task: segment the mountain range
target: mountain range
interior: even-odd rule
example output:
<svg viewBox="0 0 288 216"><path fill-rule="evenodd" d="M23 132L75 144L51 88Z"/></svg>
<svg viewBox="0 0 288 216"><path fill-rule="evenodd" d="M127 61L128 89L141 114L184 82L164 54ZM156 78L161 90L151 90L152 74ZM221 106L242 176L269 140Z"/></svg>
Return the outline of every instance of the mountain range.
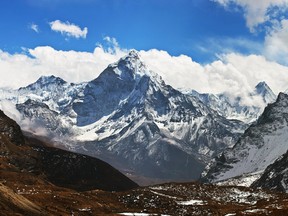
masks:
<svg viewBox="0 0 288 216"><path fill-rule="evenodd" d="M225 180L246 174L254 173L263 179L261 176L263 172L267 167L275 162L278 158L282 158L284 153L288 150L287 139L288 141L288 129L287 125L288 117L287 113L288 109L288 94L280 93L277 98L276 102L269 104L257 121L249 127L232 148L228 148L211 163L207 168L208 172L204 179L208 180L210 182L216 182ZM263 174L263 175L267 176L267 171Z"/></svg>
<svg viewBox="0 0 288 216"><path fill-rule="evenodd" d="M256 103L252 105L245 105L242 101L242 97L232 97L228 95L230 94L225 93L217 94L199 93L194 90L186 90L182 92L196 97L200 99L203 103L211 108L216 111L220 115L228 119L237 119L242 121L248 124L250 124L255 121L256 121L263 111L263 107ZM250 94L250 96L258 97L264 106L275 101L277 97L264 80L256 85L254 90Z"/></svg>
<svg viewBox="0 0 288 216"><path fill-rule="evenodd" d="M17 108L5 111L18 117L17 121L28 136L40 136L42 140L52 141L55 147L99 158L109 163L131 178L142 184L154 182L181 181L197 180L202 173L205 181L216 182L243 175L262 172L287 150L283 141L285 137L285 129L282 116L285 109L283 105L286 95L282 93L277 98L271 89L264 81L259 83L250 94L261 99L264 105L268 105L262 114L263 108L256 104L248 106L243 103L240 97L232 98L225 93L217 94L207 94L199 93L194 90L180 91L167 84L159 75L148 68L136 51L132 50L129 54L118 61L108 66L98 77L91 81L77 84L69 83L58 77L52 76L41 77L34 83L16 90L9 90L1 89L1 99L2 103L9 101ZM278 143L277 147L273 146L274 142Z"/></svg>
<svg viewBox="0 0 288 216"><path fill-rule="evenodd" d="M50 147L52 143L45 143L34 136L23 134L18 124L0 111L0 211L0 215L29 215L33 216L52 215L151 215L211 215L217 215L257 213L273 215L284 214L287 210L287 195L260 190L240 187L205 185L193 182L189 183L172 183L147 187L140 187L109 165L98 159Z"/></svg>
<svg viewBox="0 0 288 216"><path fill-rule="evenodd" d="M209 160L220 152L233 144L247 125L240 121L225 118L209 107L196 97L181 93L164 82L160 76L149 69L141 59L138 53L132 50L128 55L122 58L117 62L108 66L96 79L86 83L75 84L66 82L60 78L52 76L39 78L35 83L14 91L3 93L2 98L15 103L17 109L21 114L20 126L23 121L30 124L23 125L23 129L38 135L49 137L62 143L62 147L67 149L103 159L123 171L154 178L190 180L199 178L200 174Z"/></svg>
<svg viewBox="0 0 288 216"><path fill-rule="evenodd" d="M249 94L253 98L258 98L254 105L246 105L240 97L232 97L226 93L216 94L200 93L194 90L178 90L167 84L159 75L148 68L136 51L132 50L129 54L109 66L97 77L91 81L77 84L67 82L53 75L40 77L36 82L16 90L0 89L0 103L4 112L0 111L0 215L59 215L87 214L104 215L108 214L123 215L144 214L161 215L165 214L172 215L248 215L285 215L288 208L286 194L273 192L273 190L287 193L288 189L288 97L287 92L276 96L265 81L257 84ZM191 183L171 183L139 188L138 184L145 185L170 181L185 181ZM190 182L199 179L206 184ZM266 106L264 111L258 100Z"/></svg>

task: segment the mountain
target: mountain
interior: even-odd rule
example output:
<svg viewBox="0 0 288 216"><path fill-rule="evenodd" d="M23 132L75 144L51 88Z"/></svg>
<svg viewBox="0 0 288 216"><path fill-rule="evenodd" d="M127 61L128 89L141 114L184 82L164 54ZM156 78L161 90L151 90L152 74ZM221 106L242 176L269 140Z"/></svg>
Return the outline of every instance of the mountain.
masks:
<svg viewBox="0 0 288 216"><path fill-rule="evenodd" d="M197 97L203 103L216 111L220 115L224 116L225 118L232 119L237 119L245 122L249 124L257 120L263 110L262 106L255 104L250 106L242 104L241 97L234 98L230 98L232 97L224 93L218 94L199 93L195 90L189 91L185 90L184 93ZM263 82L258 83L255 87L254 91L250 93L250 96L258 96L262 99L263 105L267 105L270 103L275 102L276 96L267 84L263 80Z"/></svg>
<svg viewBox="0 0 288 216"><path fill-rule="evenodd" d="M251 125L240 138L236 144L232 148L225 151L219 156L215 160L208 169L208 173L204 179L208 180L210 182L215 182L227 179L249 173L262 172L279 157L288 150L287 142L288 138L288 128L287 124L288 120L288 94L280 93L275 103L269 104L264 111L255 124Z"/></svg>
<svg viewBox="0 0 288 216"><path fill-rule="evenodd" d="M74 215L200 215L208 215L246 214L251 212L273 214L285 214L288 208L287 203L287 195L248 188L205 185L193 182L189 183L172 183L147 187L140 187L107 164L94 158L69 152L63 150L47 147L48 143L43 143L35 137L28 137L22 134L21 129L16 122L7 117L4 113L0 111L0 216L15 215L24 216L61 215L65 216Z"/></svg>
<svg viewBox="0 0 288 216"><path fill-rule="evenodd" d="M62 79L58 77L52 76L44 76L40 77L37 81L25 87L20 88L14 94L16 98L16 104L24 103L29 100L45 103L50 109L66 117L73 116L74 113L70 113L68 109L74 101L78 99L78 97L83 93L85 86L86 88L87 83L73 84L75 83L68 83ZM14 93L10 93L10 95Z"/></svg>
<svg viewBox="0 0 288 216"><path fill-rule="evenodd" d="M255 88L255 92L254 95L258 95L262 97L262 98L265 103L266 104L270 103L275 102L276 98L276 95L274 93L265 81L261 81L263 82L258 83Z"/></svg>
<svg viewBox="0 0 288 216"><path fill-rule="evenodd" d="M258 188L262 188L284 192L288 193L288 152L285 153L285 154L281 156L272 164L267 167L259 179L252 184L252 187Z"/></svg>
<svg viewBox="0 0 288 216"><path fill-rule="evenodd" d="M0 110L0 129L1 133L0 137L1 141L0 147L1 153L1 163L0 171L2 180L6 180L7 176L15 175L16 176L22 173L33 178L36 176L43 181L48 181L56 185L79 190L98 189L112 191L125 190L137 187L135 183L106 163L98 159L45 146L41 141L24 136L20 128L17 123L9 118Z"/></svg>
<svg viewBox="0 0 288 216"><path fill-rule="evenodd" d="M165 83L159 75L149 69L136 51L132 50L128 55L122 58L117 62L110 65L95 79L87 83L71 84L53 76L41 78L34 83L17 91L17 109L22 115L25 122L29 121L33 123L35 134L37 128L45 132L46 136L51 137L68 149L77 152L100 158L125 172L133 173L147 177L176 180L186 180L197 179L207 163L210 159L228 147L234 144L247 125L237 120L228 120L206 105L194 96L183 94Z"/></svg>

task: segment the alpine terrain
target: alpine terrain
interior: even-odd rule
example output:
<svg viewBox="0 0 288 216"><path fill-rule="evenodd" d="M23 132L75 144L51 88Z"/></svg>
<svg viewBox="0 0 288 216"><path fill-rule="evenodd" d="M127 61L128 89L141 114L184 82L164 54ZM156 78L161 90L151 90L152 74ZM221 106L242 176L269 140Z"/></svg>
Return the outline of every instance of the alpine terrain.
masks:
<svg viewBox="0 0 288 216"><path fill-rule="evenodd" d="M277 97L267 84L266 82L262 81L256 85L254 91L250 93L250 96L258 97L261 104L254 104L249 106L242 103L241 97L232 98L225 93L217 94L199 93L194 90L188 91L184 91L184 93L197 97L202 102L214 110L220 115L226 118L231 119L237 119L242 121L248 124L250 124L257 120L263 111L264 107L270 103L275 102Z"/></svg>
<svg viewBox="0 0 288 216"><path fill-rule="evenodd" d="M257 213L273 215L282 214L287 211L287 195L240 187L224 187L194 183L176 184L174 183L138 188L136 184L107 164L97 159L49 147L50 144L41 142L35 137L28 137L22 134L20 127L12 120L6 116L0 110L0 148L1 152L0 159L0 215L29 215L33 216L54 215L153 215L217 215Z"/></svg>
<svg viewBox="0 0 288 216"><path fill-rule="evenodd" d="M287 140L288 142L288 128L287 124L288 120L288 94L280 93L275 103L269 104L255 124L251 125L240 138L238 142L230 149L225 150L222 154L217 157L214 162L209 165L207 174L203 179L210 182L216 182L229 179L230 178L247 174L256 174L259 178L262 172L267 168L260 180L254 185L263 185L275 183L275 178L282 180L278 175L285 173L285 170L282 163L285 161L285 156L281 156L288 150ZM273 174L273 171L279 170L278 174ZM276 160L280 157L284 159ZM265 178L267 181L262 182ZM273 163L274 165L268 166Z"/></svg>
<svg viewBox="0 0 288 216"><path fill-rule="evenodd" d="M75 84L66 82L60 78L52 76L42 77L33 84L14 91L7 91L2 94L2 98L13 102L22 116L21 126L32 133L51 139L62 148L81 153L102 159L131 176L144 176L150 178L177 180L188 180L197 179L210 159L234 144L247 125L239 120L229 120L208 106L196 97L181 93L165 83L159 75L149 69L136 51L132 50L128 55L122 58L117 62L108 66L96 79L86 83Z"/></svg>

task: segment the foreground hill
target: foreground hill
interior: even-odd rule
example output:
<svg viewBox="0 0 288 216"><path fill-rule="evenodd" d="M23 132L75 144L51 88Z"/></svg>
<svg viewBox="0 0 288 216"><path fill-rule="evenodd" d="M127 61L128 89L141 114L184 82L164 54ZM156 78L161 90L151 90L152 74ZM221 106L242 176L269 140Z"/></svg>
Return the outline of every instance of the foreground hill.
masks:
<svg viewBox="0 0 288 216"><path fill-rule="evenodd" d="M41 142L24 137L20 128L14 121L10 119L0 110L0 151L1 149L0 158L1 163L0 170L1 175L0 179L8 175L14 175L16 176L23 172L32 177L38 177L44 181L48 181L56 185L80 190L95 189L100 189L114 191L129 189L137 186L135 183L105 162L91 157L69 152L62 150L43 146Z"/></svg>

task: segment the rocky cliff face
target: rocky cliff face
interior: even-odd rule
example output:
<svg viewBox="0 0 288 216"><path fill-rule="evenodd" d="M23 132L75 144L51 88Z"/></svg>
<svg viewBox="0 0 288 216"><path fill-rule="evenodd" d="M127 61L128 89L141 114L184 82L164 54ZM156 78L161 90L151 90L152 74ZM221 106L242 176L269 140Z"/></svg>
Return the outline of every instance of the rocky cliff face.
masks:
<svg viewBox="0 0 288 216"><path fill-rule="evenodd" d="M267 167L259 179L252 184L252 187L257 188L259 187L262 188L284 192L288 193L288 153L286 152L285 154L281 156L272 164Z"/></svg>
<svg viewBox="0 0 288 216"><path fill-rule="evenodd" d="M284 153L288 150L287 142L288 138L288 128L287 124L288 120L288 95L280 92L276 102L268 105L256 123L249 127L240 138L233 148L226 150L222 155L217 158L210 168L206 180L213 182L220 181L244 174L264 171L265 168L271 164Z"/></svg>

